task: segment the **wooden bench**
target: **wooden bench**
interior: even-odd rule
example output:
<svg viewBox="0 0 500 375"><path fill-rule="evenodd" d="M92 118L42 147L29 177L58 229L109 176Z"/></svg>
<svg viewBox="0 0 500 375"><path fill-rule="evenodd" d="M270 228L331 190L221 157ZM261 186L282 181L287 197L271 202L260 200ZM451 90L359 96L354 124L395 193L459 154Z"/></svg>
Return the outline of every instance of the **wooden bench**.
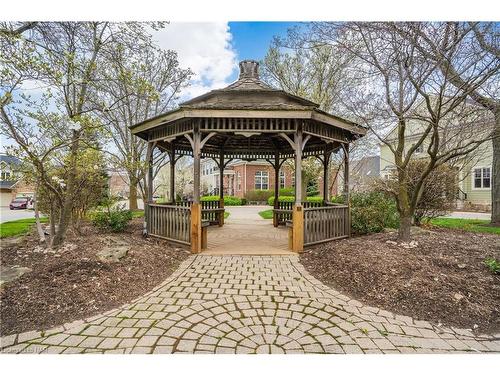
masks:
<svg viewBox="0 0 500 375"><path fill-rule="evenodd" d="M281 224L286 224L286 221L290 219L292 214L292 210L288 209L273 209L273 225L276 227Z"/></svg>
<svg viewBox="0 0 500 375"><path fill-rule="evenodd" d="M202 249L206 249L207 247L208 241L207 236L208 228L210 225L210 221L208 220L202 220L201 224L202 234L202 241L201 245Z"/></svg>
<svg viewBox="0 0 500 375"><path fill-rule="evenodd" d="M223 208L208 208L206 209L202 208L202 217L205 217L209 224L218 224L219 226L223 226L224 222L224 217L225 209ZM211 219L216 219L214 220L209 220Z"/></svg>

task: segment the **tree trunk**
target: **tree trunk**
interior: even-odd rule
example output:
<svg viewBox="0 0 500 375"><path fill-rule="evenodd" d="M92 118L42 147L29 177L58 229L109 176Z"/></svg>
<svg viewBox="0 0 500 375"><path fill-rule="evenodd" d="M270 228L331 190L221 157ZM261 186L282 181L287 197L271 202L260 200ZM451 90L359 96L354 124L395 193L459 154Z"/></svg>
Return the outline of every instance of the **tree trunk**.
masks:
<svg viewBox="0 0 500 375"><path fill-rule="evenodd" d="M398 176L398 210L400 218L400 224L398 232L398 240L404 242L410 241L411 234L410 232L413 212L412 212L410 203L410 199L407 182L406 171L400 170Z"/></svg>
<svg viewBox="0 0 500 375"><path fill-rule="evenodd" d="M34 209L35 221L37 230L40 240L41 243L45 243L45 234L41 224L37 200L38 198L38 183L35 188L34 196L33 197Z"/></svg>
<svg viewBox="0 0 500 375"><path fill-rule="evenodd" d="M491 184L492 188L491 189L492 209L491 216L491 223L496 225L500 225L500 105L495 112L495 134L492 143L493 152Z"/></svg>
<svg viewBox="0 0 500 375"><path fill-rule="evenodd" d="M72 144L70 149L69 166L68 170L69 170L66 186L66 193L64 199L63 208L62 206L57 229L51 245L54 247L61 245L65 239L67 229L70 223L73 207L73 199L75 199L75 190L77 158L78 155L80 132L75 130L74 129L72 137Z"/></svg>
<svg viewBox="0 0 500 375"><path fill-rule="evenodd" d="M138 193L137 188L138 182L136 178L132 176L129 176L129 182L130 180L129 187L129 209L132 210L137 210L138 208Z"/></svg>
<svg viewBox="0 0 500 375"><path fill-rule="evenodd" d="M54 204L55 203L51 202L50 209L50 234L51 244L52 242L52 238L54 237L55 233L55 211Z"/></svg>
<svg viewBox="0 0 500 375"><path fill-rule="evenodd" d="M409 242L411 237L411 228L412 218L410 214L406 213L401 213L400 216L400 226L398 232L398 240L404 242Z"/></svg>

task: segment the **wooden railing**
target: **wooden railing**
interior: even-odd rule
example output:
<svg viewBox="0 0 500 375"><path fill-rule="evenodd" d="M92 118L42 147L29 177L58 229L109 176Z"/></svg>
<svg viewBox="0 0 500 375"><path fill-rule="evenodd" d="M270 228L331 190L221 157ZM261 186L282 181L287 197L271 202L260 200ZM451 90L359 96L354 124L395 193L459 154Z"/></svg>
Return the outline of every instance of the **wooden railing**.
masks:
<svg viewBox="0 0 500 375"><path fill-rule="evenodd" d="M284 202L280 201L282 202L278 202L278 209L273 209L274 221L277 225L285 225L287 221L292 219L292 211L294 202ZM305 201L307 202L302 202L302 206L305 208L320 207L324 206L324 201L318 202L313 202Z"/></svg>
<svg viewBox="0 0 500 375"><path fill-rule="evenodd" d="M304 246L306 246L320 243L335 239L345 238L350 236L350 218L349 207L346 205L337 205L329 205L322 207L314 207L304 208Z"/></svg>
<svg viewBox="0 0 500 375"><path fill-rule="evenodd" d="M190 206L176 205L153 204L149 203L147 207L147 226L149 235L189 245L191 242L191 211Z"/></svg>
<svg viewBox="0 0 500 375"><path fill-rule="evenodd" d="M201 201L202 211L202 220L208 221L212 225L220 225L223 223L224 209L220 207L220 201ZM179 201L174 203L175 205L185 207L190 207L193 201Z"/></svg>

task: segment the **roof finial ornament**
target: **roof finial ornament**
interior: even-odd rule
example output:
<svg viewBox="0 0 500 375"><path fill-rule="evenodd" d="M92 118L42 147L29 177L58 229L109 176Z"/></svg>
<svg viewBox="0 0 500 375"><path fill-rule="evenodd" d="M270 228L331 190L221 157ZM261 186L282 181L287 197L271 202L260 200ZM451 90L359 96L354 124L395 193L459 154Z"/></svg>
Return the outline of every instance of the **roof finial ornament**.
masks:
<svg viewBox="0 0 500 375"><path fill-rule="evenodd" d="M259 74L258 70L259 64L257 61L253 60L244 60L239 63L240 71L239 79L240 79L250 78L259 80Z"/></svg>

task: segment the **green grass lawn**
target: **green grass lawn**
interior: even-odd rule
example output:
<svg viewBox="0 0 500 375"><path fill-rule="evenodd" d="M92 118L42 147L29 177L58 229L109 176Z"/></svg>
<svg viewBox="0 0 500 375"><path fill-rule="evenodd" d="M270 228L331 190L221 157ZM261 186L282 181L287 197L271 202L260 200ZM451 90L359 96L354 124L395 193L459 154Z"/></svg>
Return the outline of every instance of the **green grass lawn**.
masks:
<svg viewBox="0 0 500 375"><path fill-rule="evenodd" d="M1 223L0 226L0 238L4 238L16 236L24 234L30 231L33 226L34 226L35 222L35 218L30 218L28 219L23 219ZM42 223L47 223L49 218L45 217L41 217L40 219Z"/></svg>
<svg viewBox="0 0 500 375"><path fill-rule="evenodd" d="M458 229L472 232L491 233L500 235L500 227L488 226L489 222L488 220L469 219L451 218L436 218L431 220L431 224L440 227L454 229Z"/></svg>
<svg viewBox="0 0 500 375"><path fill-rule="evenodd" d="M132 210L132 216L133 218L137 218L144 217L144 210L138 209L136 210Z"/></svg>
<svg viewBox="0 0 500 375"><path fill-rule="evenodd" d="M267 209L269 210L264 210L259 212L259 215L264 219L272 219L273 217L273 209Z"/></svg>

